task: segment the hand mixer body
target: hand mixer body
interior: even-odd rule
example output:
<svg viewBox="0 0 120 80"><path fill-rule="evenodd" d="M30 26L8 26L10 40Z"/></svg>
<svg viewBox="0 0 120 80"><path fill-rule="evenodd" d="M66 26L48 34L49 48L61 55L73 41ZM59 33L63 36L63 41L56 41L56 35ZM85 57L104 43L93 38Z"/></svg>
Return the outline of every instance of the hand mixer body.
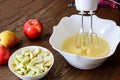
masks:
<svg viewBox="0 0 120 80"><path fill-rule="evenodd" d="M98 4L98 0L75 0L75 5L77 10L80 11L95 11L97 8Z"/></svg>

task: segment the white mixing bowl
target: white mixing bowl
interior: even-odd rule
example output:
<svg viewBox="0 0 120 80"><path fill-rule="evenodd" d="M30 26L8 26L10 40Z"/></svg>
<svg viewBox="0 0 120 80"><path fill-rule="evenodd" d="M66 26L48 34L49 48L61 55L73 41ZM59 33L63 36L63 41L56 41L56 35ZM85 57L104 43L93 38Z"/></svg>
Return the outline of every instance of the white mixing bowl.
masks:
<svg viewBox="0 0 120 80"><path fill-rule="evenodd" d="M62 45L65 40L71 36L77 33L78 31L79 33L79 29L81 24L81 16L79 15L73 15L69 17L66 17L62 18L62 19L57 26L54 26L52 35L51 36L49 41L52 47L57 51L66 59L69 64L77 68L82 69L90 69L98 67L100 65L109 57L114 53L120 41L120 27L118 27L114 21L100 18L95 15L93 17L93 28L95 33L97 33L97 35L101 37L107 41L110 47L109 55L105 57L99 58L94 58L84 57L79 55L73 54L71 54L67 52L62 51ZM89 31L90 23L90 16L84 16L84 24L85 32L88 32Z"/></svg>

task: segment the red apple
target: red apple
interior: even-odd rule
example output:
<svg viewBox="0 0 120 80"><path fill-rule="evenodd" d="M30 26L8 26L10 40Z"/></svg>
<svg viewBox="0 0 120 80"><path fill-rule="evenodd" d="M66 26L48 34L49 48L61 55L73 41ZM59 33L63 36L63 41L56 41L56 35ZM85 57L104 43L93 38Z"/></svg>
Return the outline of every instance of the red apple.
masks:
<svg viewBox="0 0 120 80"><path fill-rule="evenodd" d="M39 20L33 19L31 19L27 21L24 25L24 30L23 28L24 32L24 33L28 39L33 40L34 40L40 37L43 31L43 27L41 22Z"/></svg>
<svg viewBox="0 0 120 80"><path fill-rule="evenodd" d="M0 45L0 65L7 64L8 61L11 54L8 48L4 46L1 44Z"/></svg>

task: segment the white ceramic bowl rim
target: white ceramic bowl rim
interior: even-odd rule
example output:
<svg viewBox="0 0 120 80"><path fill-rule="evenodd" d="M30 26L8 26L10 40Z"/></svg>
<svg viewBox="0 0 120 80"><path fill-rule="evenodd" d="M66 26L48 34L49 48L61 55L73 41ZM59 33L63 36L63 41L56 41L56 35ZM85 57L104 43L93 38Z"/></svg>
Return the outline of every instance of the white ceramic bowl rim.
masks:
<svg viewBox="0 0 120 80"><path fill-rule="evenodd" d="M64 29L69 29L64 27L68 27L69 26L70 29L71 27L74 29L73 32L72 29L68 30L72 33L70 34L74 34L75 32L79 32L79 28L73 25L76 25L76 24L79 25L80 23L81 22L80 19L81 21L80 15L74 14L76 15L73 15L69 17L63 17L59 23L59 24L53 27L53 32L49 40L50 45L56 50L60 53L63 53L68 54L74 56L79 56L76 54L71 54L67 52L62 51L60 48L59 46L59 48L55 46L58 44L60 45L60 43L54 42L56 41L52 39L56 39L58 40L57 38L59 37L55 38L55 37L60 35L63 34L67 34ZM105 28L106 31L109 32L111 31L108 31L114 29L116 30L116 34L114 30L114 34L118 35L117 39L118 38L114 44L111 45L113 45L109 55L101 58L94 58L90 57L80 56L79 57L87 58L91 59L89 58L94 59L99 59L106 58L112 55L116 49L118 44L119 44L120 40L120 26L117 26L115 22L111 20L105 19L100 18L95 15L93 16L94 22L93 26L97 25L95 24L107 25L103 27L102 25L102 27ZM97 31L96 32L100 37L101 33L105 32L103 28L103 31L102 29L100 33L98 32L101 27L100 27L97 29L95 26L95 28ZM84 18L85 22L84 24L87 22L89 22L89 19L87 19L91 17L89 16L85 16ZM89 30L85 29L86 32ZM87 25L84 26L87 27ZM64 41L63 39L62 43ZM68 25L68 26L64 26L67 25ZM75 27L73 28L73 27L73 26ZM102 23L99 23L100 22ZM62 32L59 32L60 31ZM56 33L58 34L55 34Z"/></svg>

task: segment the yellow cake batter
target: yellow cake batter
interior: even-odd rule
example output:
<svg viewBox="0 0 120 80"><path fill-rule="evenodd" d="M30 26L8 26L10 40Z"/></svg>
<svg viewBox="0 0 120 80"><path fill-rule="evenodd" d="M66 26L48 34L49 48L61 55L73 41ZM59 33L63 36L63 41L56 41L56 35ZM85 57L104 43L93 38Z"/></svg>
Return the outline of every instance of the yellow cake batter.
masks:
<svg viewBox="0 0 120 80"><path fill-rule="evenodd" d="M75 42L76 36L73 36L71 37L66 40L65 41L62 46L62 50L68 52L72 54L77 54L83 56L95 58L98 58L107 56L109 52L109 46L107 42L103 39L99 37L98 38L99 43L97 46L93 46L92 45L90 46L89 46L85 47L87 46L82 46L79 48L78 49L75 45Z"/></svg>

